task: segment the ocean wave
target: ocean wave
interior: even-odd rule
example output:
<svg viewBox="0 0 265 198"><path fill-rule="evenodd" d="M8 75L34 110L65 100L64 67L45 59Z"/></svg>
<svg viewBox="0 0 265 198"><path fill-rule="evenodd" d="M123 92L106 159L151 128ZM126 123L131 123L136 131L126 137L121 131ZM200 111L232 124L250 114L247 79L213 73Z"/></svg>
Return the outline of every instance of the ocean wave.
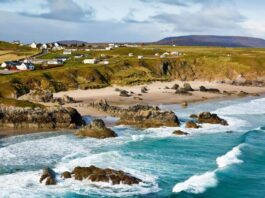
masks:
<svg viewBox="0 0 265 198"><path fill-rule="evenodd" d="M218 168L213 171L209 171L200 175L194 175L189 178L183 182L177 183L174 187L172 191L176 193L179 193L184 191L189 193L198 194L205 192L208 188L216 187L218 184L218 179L216 173L235 164L243 163L243 161L238 158L241 154L241 150L240 149L243 145L244 144L240 144L229 151L224 155L221 156L216 159L216 163L218 167Z"/></svg>
<svg viewBox="0 0 265 198"><path fill-rule="evenodd" d="M258 99L252 100L248 102L237 104L232 105L217 109L215 112L216 113L222 115L255 115L264 114L265 110L265 98L261 98L263 99Z"/></svg>

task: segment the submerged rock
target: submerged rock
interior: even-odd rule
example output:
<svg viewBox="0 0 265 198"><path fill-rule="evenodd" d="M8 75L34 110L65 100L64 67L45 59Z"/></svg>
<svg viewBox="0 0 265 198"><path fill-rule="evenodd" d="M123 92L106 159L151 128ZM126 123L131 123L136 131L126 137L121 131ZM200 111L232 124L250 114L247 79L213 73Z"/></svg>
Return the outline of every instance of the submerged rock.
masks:
<svg viewBox="0 0 265 198"><path fill-rule="evenodd" d="M108 169L103 169L93 166L89 166L91 167L76 167L72 172L73 177L77 180L79 180L81 181L85 179L91 180L93 182L110 182L114 185L121 184L125 184L129 185L138 184L143 181L129 174L122 171L119 171L107 168Z"/></svg>
<svg viewBox="0 0 265 198"><path fill-rule="evenodd" d="M96 119L95 121L94 119L90 125L79 130L76 134L77 136L82 137L88 137L102 139L106 138L117 137L117 134L113 131L105 126L105 125L104 121L100 119Z"/></svg>
<svg viewBox="0 0 265 198"><path fill-rule="evenodd" d="M200 113L198 117L198 122L201 123L217 124L226 125L224 126L228 125L228 122L226 120L222 119L216 114L212 114L209 112L202 112L204 113Z"/></svg>
<svg viewBox="0 0 265 198"><path fill-rule="evenodd" d="M62 173L61 176L64 180L65 179L71 178L71 173L67 171L66 171Z"/></svg>
<svg viewBox="0 0 265 198"><path fill-rule="evenodd" d="M189 133L181 131L182 130L177 130L172 133L175 135L188 135Z"/></svg>
<svg viewBox="0 0 265 198"><path fill-rule="evenodd" d="M41 183L45 180L46 180L45 183L45 185L56 185L56 173L50 168L48 167L44 169L40 179L40 183Z"/></svg>
<svg viewBox="0 0 265 198"><path fill-rule="evenodd" d="M196 123L192 121L188 121L188 123L187 121L185 127L188 128L197 128L195 129L200 128L200 126L196 124Z"/></svg>

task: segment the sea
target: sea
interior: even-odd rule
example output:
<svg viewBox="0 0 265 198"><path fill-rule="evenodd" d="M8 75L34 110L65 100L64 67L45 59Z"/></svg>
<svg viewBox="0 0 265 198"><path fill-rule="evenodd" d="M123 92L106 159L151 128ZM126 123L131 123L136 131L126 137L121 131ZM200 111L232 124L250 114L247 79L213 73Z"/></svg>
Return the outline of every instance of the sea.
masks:
<svg viewBox="0 0 265 198"><path fill-rule="evenodd" d="M186 198L265 198L265 101L264 97L251 97L229 100L216 100L208 102L191 104L188 108L182 108L178 105L159 105L162 109L174 111L181 122L181 126L172 128L166 127L157 128L139 129L127 126L115 126L111 128L118 134L117 138L100 140L87 138L81 140L68 131L46 132L15 136L0 139L0 198L85 198L118 197L147 198L159 197ZM77 181L73 179L64 180L60 178L60 174L57 175L57 185L49 186L39 183L43 167L49 167L58 173L65 171L70 171L77 166L89 166L94 165L101 168L110 168L124 171L143 180L139 185L113 185L109 183L95 183L88 181ZM209 111L217 114L228 121L229 126L203 124L201 129L185 129L184 124L187 120L190 120L189 116L204 111ZM178 129L188 132L189 136L176 136L171 133ZM109 121L114 118L107 118Z"/></svg>

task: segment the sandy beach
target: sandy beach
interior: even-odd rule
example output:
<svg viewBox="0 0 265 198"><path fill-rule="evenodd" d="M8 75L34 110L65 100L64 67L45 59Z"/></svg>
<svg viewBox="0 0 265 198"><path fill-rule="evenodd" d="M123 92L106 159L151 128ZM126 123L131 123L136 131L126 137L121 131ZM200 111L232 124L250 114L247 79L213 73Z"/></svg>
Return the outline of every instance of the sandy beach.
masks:
<svg viewBox="0 0 265 198"><path fill-rule="evenodd" d="M137 104L148 104L152 105L167 104L181 104L185 102L189 103L205 101L215 99L226 99L235 97L239 97L236 95L241 91L251 94L260 94L265 93L265 87L257 87L239 86L209 82L196 81L186 82L185 83L189 83L195 91L192 92L192 95L184 95L176 94L174 89L170 89L174 84L178 84L181 88L183 86L184 82L178 81L173 81L171 82L154 82L148 85L126 86L123 87L119 86L105 87L107 88L88 90L75 90L71 91L61 92L54 94L55 97L61 97L65 95L72 97L81 102L74 104L68 104L65 106L70 106L76 108L82 115L101 116L106 116L106 113L99 112L92 108L87 106L91 103L98 100L103 99L107 100L110 104L114 105L125 106ZM207 92L200 92L199 89L200 86L204 86L207 88L212 88L219 89L222 94L211 93ZM119 96L119 92L114 89L118 89L116 88L131 92L132 97L123 97ZM147 93L141 93L141 87L147 87L148 91ZM223 94L224 91L231 93L231 95L227 94Z"/></svg>

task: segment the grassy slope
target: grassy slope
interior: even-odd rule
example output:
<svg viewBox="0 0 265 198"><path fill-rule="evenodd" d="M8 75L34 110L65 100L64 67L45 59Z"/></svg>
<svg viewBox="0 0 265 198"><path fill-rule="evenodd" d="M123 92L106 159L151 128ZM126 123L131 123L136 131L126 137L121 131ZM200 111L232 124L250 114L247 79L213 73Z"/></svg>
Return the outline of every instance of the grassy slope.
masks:
<svg viewBox="0 0 265 198"><path fill-rule="evenodd" d="M0 41L0 63L1 63L5 61L16 60L31 56L38 53L39 52L37 49L33 49L27 46L21 46L14 44L13 44L6 42Z"/></svg>
<svg viewBox="0 0 265 198"><path fill-rule="evenodd" d="M160 46L146 46L143 48L120 48L109 51L75 52L74 54L83 54L88 58L95 57L99 57L103 54L108 55L110 65L86 65L82 64L82 59L74 59L72 54L72 59L67 62L64 67L26 72L18 73L4 76L0 76L0 96L7 97L12 97L26 93L30 89L40 88L45 89L49 89L56 92L57 91L81 88L82 89L106 87L112 84L128 85L133 84L139 84L158 80L162 81L175 79L188 80L196 80L194 79L207 80L234 79L240 74L244 74L248 79L254 79L258 76L265 76L265 49L227 48L201 47L182 47ZM161 59L153 56L157 52L161 53L165 51L179 51L185 54L180 58ZM163 61L170 63L170 70L167 74L163 73L161 66ZM145 55L145 60L139 60L135 57L127 57L130 52L136 55ZM56 52L46 55L46 59L58 56L62 56L60 52Z"/></svg>

